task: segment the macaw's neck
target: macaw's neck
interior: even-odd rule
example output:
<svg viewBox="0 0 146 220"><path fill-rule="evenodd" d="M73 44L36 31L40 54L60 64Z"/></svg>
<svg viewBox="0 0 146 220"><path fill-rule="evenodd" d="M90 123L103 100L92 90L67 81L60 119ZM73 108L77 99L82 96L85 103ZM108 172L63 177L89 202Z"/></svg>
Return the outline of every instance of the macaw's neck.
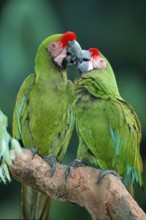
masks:
<svg viewBox="0 0 146 220"><path fill-rule="evenodd" d="M55 80L60 80L62 81L67 80L66 72L64 71L62 67L57 66L53 61L51 56L49 54L46 48L45 48L38 51L37 54L35 61L35 69L36 80L49 81L57 79Z"/></svg>

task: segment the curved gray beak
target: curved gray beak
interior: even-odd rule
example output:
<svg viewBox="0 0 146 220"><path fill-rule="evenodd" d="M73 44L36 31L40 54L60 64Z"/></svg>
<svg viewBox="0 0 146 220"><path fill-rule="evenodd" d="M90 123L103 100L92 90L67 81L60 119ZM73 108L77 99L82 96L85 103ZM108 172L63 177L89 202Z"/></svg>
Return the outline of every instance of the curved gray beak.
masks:
<svg viewBox="0 0 146 220"><path fill-rule="evenodd" d="M67 51L67 56L70 56L72 61L77 62L82 62L83 59L82 54L82 49L79 43L75 40L73 41L71 41L67 47L66 49Z"/></svg>

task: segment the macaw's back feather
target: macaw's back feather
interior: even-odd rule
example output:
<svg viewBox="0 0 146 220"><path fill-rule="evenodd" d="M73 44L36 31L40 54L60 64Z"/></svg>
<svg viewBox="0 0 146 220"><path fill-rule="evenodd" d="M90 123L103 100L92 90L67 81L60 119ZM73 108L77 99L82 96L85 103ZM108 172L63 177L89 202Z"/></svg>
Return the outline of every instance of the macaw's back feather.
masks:
<svg viewBox="0 0 146 220"><path fill-rule="evenodd" d="M76 120L79 143L77 155L78 158L82 158L99 166L103 169L114 170L123 177L123 181L126 186L130 188L131 183L137 182L142 187L142 175L143 167L140 152L141 130L141 126L137 116L133 109L126 101L122 99L119 93L114 73L107 59L100 53L100 54L106 62L106 69L94 69L82 74L80 78L75 81L75 99L73 104Z"/></svg>
<svg viewBox="0 0 146 220"><path fill-rule="evenodd" d="M66 72L63 68L61 64L66 55L66 51L65 47L73 40L75 39L75 34L71 32L67 33L54 35L47 38L42 42L37 51L35 62L35 73L28 76L22 85L17 96L13 117L13 136L21 141L26 148L34 146L39 148L38 153L43 157L49 155L55 156L60 162L66 152L73 130L74 124L74 118L71 101L73 84L67 80ZM25 219L47 219L48 217L50 203L48 198L44 195L25 185L22 186L22 217Z"/></svg>

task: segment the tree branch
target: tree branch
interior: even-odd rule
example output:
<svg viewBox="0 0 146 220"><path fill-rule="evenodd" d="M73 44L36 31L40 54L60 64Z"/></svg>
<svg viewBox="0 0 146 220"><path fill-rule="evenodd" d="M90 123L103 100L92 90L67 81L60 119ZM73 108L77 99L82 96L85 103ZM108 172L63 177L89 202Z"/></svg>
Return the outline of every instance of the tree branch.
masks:
<svg viewBox="0 0 146 220"><path fill-rule="evenodd" d="M108 175L103 178L101 184L97 184L97 181L100 170L95 169L90 167L80 167L74 170L71 175L66 182L64 177L66 166L59 163L57 163L57 167L55 173L51 178L51 169L48 163L41 158L37 154L32 160L32 154L30 150L24 149L22 155L17 155L12 167L10 169L13 178L22 183L25 183L44 193L53 199L62 201L66 201L70 202L75 203L87 209L91 215L93 220L110 220L108 219L119 220L146 220L146 215L134 200L128 192L120 180L116 177L112 175Z"/></svg>

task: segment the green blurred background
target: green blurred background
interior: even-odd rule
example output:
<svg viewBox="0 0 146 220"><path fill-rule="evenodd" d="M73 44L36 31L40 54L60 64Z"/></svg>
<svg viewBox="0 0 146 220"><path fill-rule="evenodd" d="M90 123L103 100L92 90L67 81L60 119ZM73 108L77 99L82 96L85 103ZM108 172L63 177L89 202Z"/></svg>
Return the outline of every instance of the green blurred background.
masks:
<svg viewBox="0 0 146 220"><path fill-rule="evenodd" d="M144 164L144 181L146 184L146 149L144 148L146 144L146 81L146 42L146 0L140 1L124 0L120 1L114 0L109 1L101 0L92 0L88 1L82 0L78 1L56 0L1 0L0 23L1 32L0 37L0 105L2 111L9 117L9 132L11 132L12 115L17 92L21 84L28 74L34 71L34 62L36 51L41 41L49 35L57 33L62 33L70 30L76 32L78 40L83 48L96 47L109 59L115 72L121 94L128 102L132 104L138 115L142 125L143 136L141 146L141 153ZM20 184L14 180L10 184L6 185L0 184L0 219L19 219L20 189ZM86 210L76 205L63 202L52 201L51 219L54 220L82 219L86 220L91 219ZM63 163L68 163L75 158L76 153L77 139L75 132L73 137L66 156ZM143 192L137 187L135 187L135 198L139 205L146 211L146 186Z"/></svg>

